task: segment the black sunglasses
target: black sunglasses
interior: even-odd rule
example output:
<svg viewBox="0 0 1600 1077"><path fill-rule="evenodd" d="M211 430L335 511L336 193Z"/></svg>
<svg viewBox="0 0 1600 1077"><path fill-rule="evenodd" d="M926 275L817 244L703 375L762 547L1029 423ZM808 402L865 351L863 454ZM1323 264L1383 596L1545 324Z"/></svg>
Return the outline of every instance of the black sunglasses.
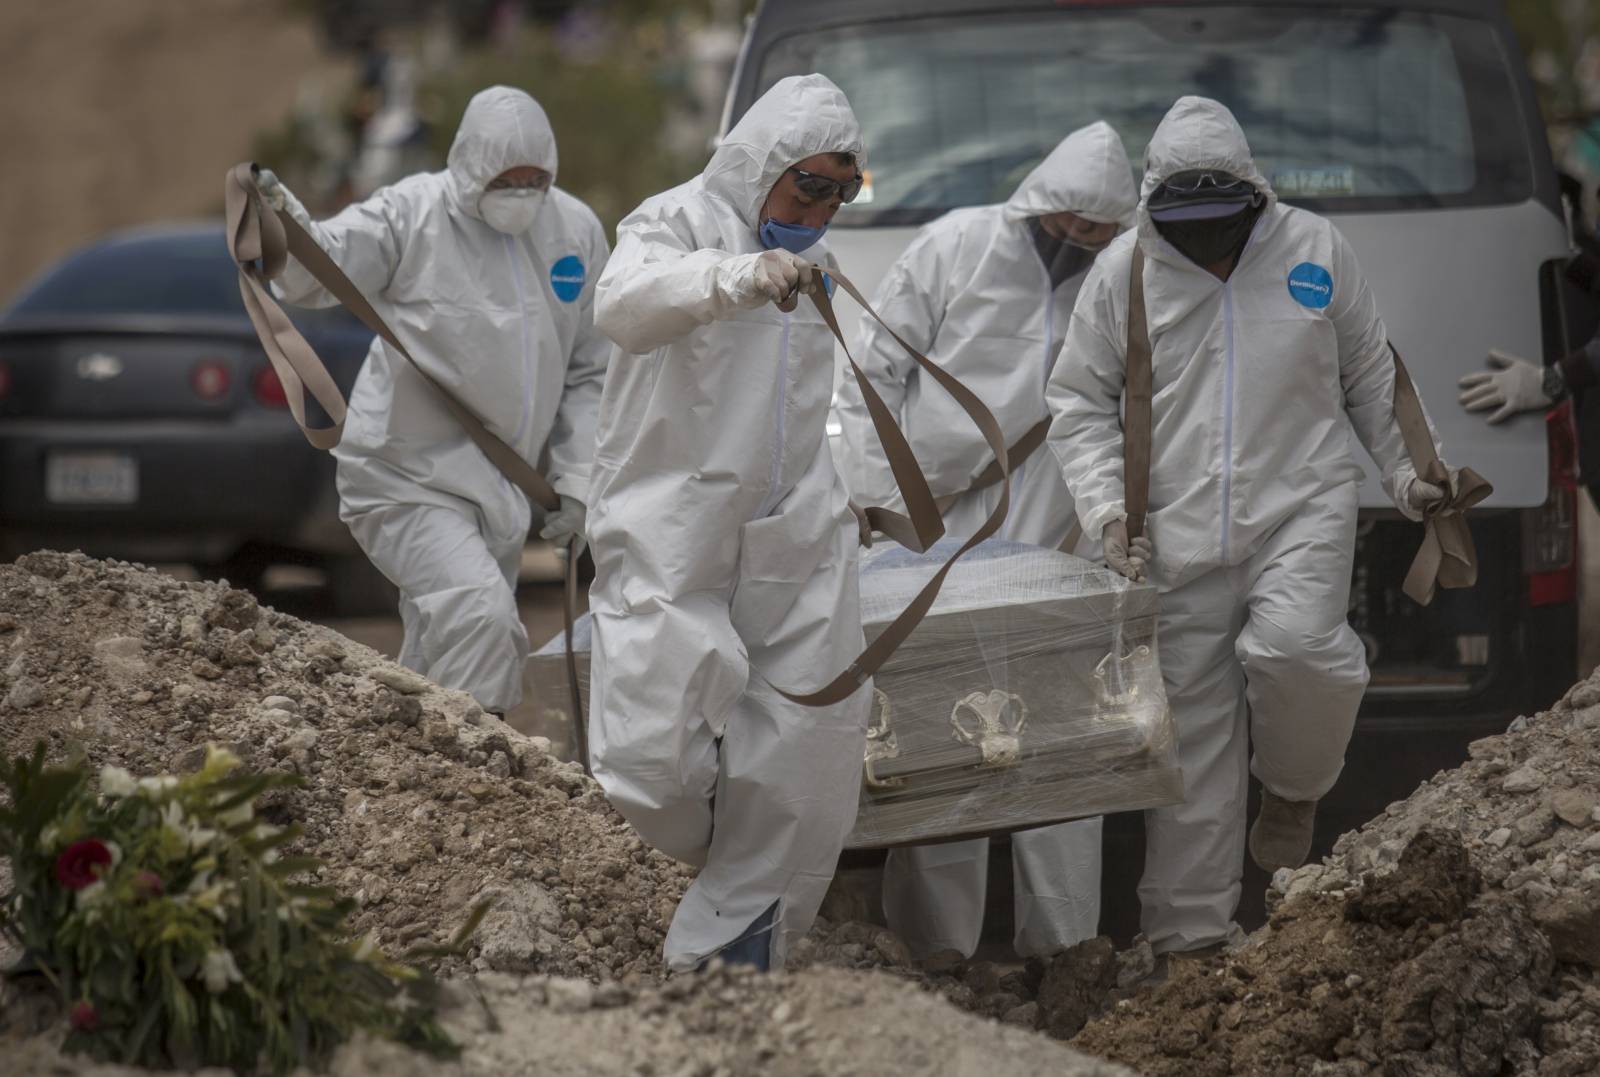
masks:
<svg viewBox="0 0 1600 1077"><path fill-rule="evenodd" d="M795 186L805 197L816 200L830 201L836 197L845 203L850 203L857 197L863 185L863 176L859 171L852 180L842 182L830 177L805 171L794 166L786 170L795 176Z"/></svg>

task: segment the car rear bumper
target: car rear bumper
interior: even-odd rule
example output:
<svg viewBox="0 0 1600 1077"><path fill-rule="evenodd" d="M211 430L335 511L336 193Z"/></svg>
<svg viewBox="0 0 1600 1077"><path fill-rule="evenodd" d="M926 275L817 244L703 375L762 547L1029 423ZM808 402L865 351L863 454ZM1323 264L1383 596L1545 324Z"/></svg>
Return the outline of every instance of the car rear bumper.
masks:
<svg viewBox="0 0 1600 1077"><path fill-rule="evenodd" d="M68 547L96 555L138 560L221 561L246 543L262 543L315 552L343 552L354 547L338 518L332 457L308 445L286 414L226 422L163 421L121 422L11 419L0 428L0 539L11 548ZM127 504L62 504L51 500L46 483L47 461L56 453L118 454L133 460L137 474L137 499Z"/></svg>

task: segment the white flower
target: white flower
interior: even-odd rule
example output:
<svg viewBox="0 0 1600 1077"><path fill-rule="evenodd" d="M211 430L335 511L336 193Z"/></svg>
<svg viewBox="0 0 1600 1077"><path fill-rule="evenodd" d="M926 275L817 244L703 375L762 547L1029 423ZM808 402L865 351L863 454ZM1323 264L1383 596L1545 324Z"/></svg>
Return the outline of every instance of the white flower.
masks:
<svg viewBox="0 0 1600 1077"><path fill-rule="evenodd" d="M197 826L191 826L187 832L187 839L191 853L198 851L210 844L217 834L215 830L202 828Z"/></svg>
<svg viewBox="0 0 1600 1077"><path fill-rule="evenodd" d="M354 955L355 959L359 961L366 961L372 958L377 952L377 944L374 934L369 932L361 941Z"/></svg>
<svg viewBox="0 0 1600 1077"><path fill-rule="evenodd" d="M253 804L249 801L245 801L232 808L217 814L217 821L224 826L229 827L239 826L249 822L253 819Z"/></svg>
<svg viewBox="0 0 1600 1077"><path fill-rule="evenodd" d="M214 994L219 994L226 990L230 983L242 982L242 975L231 952L225 948L208 952L203 961L202 974L208 991Z"/></svg>
<svg viewBox="0 0 1600 1077"><path fill-rule="evenodd" d="M99 784L101 792L104 796L116 798L131 796L138 790L139 784L127 770L111 765L106 765L101 768Z"/></svg>
<svg viewBox="0 0 1600 1077"><path fill-rule="evenodd" d="M41 851L48 853L57 851L61 843L60 828L58 824L52 823L47 825L41 830L39 840Z"/></svg>
<svg viewBox="0 0 1600 1077"><path fill-rule="evenodd" d="M122 861L123 857L122 851L116 842L109 840L103 840L102 843L110 853L112 859L108 871L116 869Z"/></svg>
<svg viewBox="0 0 1600 1077"><path fill-rule="evenodd" d="M176 777L168 775L140 778L137 782L137 789L148 799L159 799L177 787L179 781Z"/></svg>
<svg viewBox="0 0 1600 1077"><path fill-rule="evenodd" d="M76 907L81 910L91 909L98 905L106 898L106 884L102 881L98 880L76 891Z"/></svg>

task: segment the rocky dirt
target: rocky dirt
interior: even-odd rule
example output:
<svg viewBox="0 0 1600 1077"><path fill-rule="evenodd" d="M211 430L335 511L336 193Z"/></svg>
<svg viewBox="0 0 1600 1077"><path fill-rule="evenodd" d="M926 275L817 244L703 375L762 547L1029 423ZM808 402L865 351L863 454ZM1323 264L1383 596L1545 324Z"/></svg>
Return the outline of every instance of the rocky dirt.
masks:
<svg viewBox="0 0 1600 1077"><path fill-rule="evenodd" d="M361 903L354 927L373 932L390 952L448 937L479 898L495 898L495 908L480 930L473 964L480 969L613 979L656 976L665 929L690 870L645 848L578 766L551 758L547 741L523 736L482 710L466 694L444 690L343 637L258 606L249 594L212 584L181 583L157 574L74 555L35 553L0 569L0 751L19 755L42 737L56 750L81 742L94 763L114 762L138 773L191 769L202 761L206 742L228 743L252 769L301 774L306 787L277 793L263 806L272 822L304 825L303 851L327 862L325 879Z"/></svg>
<svg viewBox="0 0 1600 1077"><path fill-rule="evenodd" d="M1169 984L1118 1005L1071 1041L1081 1050L1124 1062L1149 1075L1317 1075L1321 1077L1576 1077L1600 1073L1600 695L1600 675L1577 686L1550 712L1515 722L1508 733L1474 743L1469 763L1437 776L1372 823L1341 838L1329 860L1275 878L1272 920L1237 951L1177 971Z"/></svg>
<svg viewBox="0 0 1600 1077"><path fill-rule="evenodd" d="M225 742L254 769L298 773L307 786L273 795L264 812L273 822L304 825L303 850L328 862L325 880L358 897L357 932L372 930L393 953L414 942L446 939L480 896L496 898L465 967L449 967L447 1026L466 1050L460 1063L444 1065L384 1043L361 1041L341 1049L330 1072L344 1076L487 1077L509 1074L704 1077L861 1074L1124 1077L1129 1070L1086 1058L1041 1036L963 1013L905 978L938 980L968 1009L979 1009L977 987L910 968L903 945L880 929L827 926L805 945L810 965L869 965L863 932L877 932L871 954L902 975L821 966L767 977L723 969L662 980L659 946L690 871L644 848L580 768L551 758L548 743L518 733L476 706L336 634L259 606L250 595L215 584L181 582L132 566L45 551L0 567L0 750L16 755L43 737L57 756L80 744L92 760L146 773L197 766L208 742ZM45 999L0 991L0 1072L118 1076L144 1073L59 1055L62 1022Z"/></svg>

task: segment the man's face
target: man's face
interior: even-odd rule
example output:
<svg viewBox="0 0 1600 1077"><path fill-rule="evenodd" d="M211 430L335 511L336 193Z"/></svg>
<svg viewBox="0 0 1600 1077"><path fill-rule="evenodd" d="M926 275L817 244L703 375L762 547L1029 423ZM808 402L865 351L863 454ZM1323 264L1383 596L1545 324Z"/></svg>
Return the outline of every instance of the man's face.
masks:
<svg viewBox="0 0 1600 1077"><path fill-rule="evenodd" d="M855 163L844 155L825 153L803 159L785 172L769 193L758 223L764 223L769 219L785 224L819 228L827 225L844 202L838 192L827 198L809 197L800 190L795 170L835 180L842 184L852 182L858 174Z"/></svg>
<svg viewBox="0 0 1600 1077"><path fill-rule="evenodd" d="M1115 223L1097 223L1069 211L1039 217L1039 222L1042 229L1053 238L1095 251L1102 249L1116 236L1119 226Z"/></svg>
<svg viewBox="0 0 1600 1077"><path fill-rule="evenodd" d="M487 185L486 191L497 191L519 189L547 190L551 186L552 176L547 170L534 166L517 166L503 172Z"/></svg>

